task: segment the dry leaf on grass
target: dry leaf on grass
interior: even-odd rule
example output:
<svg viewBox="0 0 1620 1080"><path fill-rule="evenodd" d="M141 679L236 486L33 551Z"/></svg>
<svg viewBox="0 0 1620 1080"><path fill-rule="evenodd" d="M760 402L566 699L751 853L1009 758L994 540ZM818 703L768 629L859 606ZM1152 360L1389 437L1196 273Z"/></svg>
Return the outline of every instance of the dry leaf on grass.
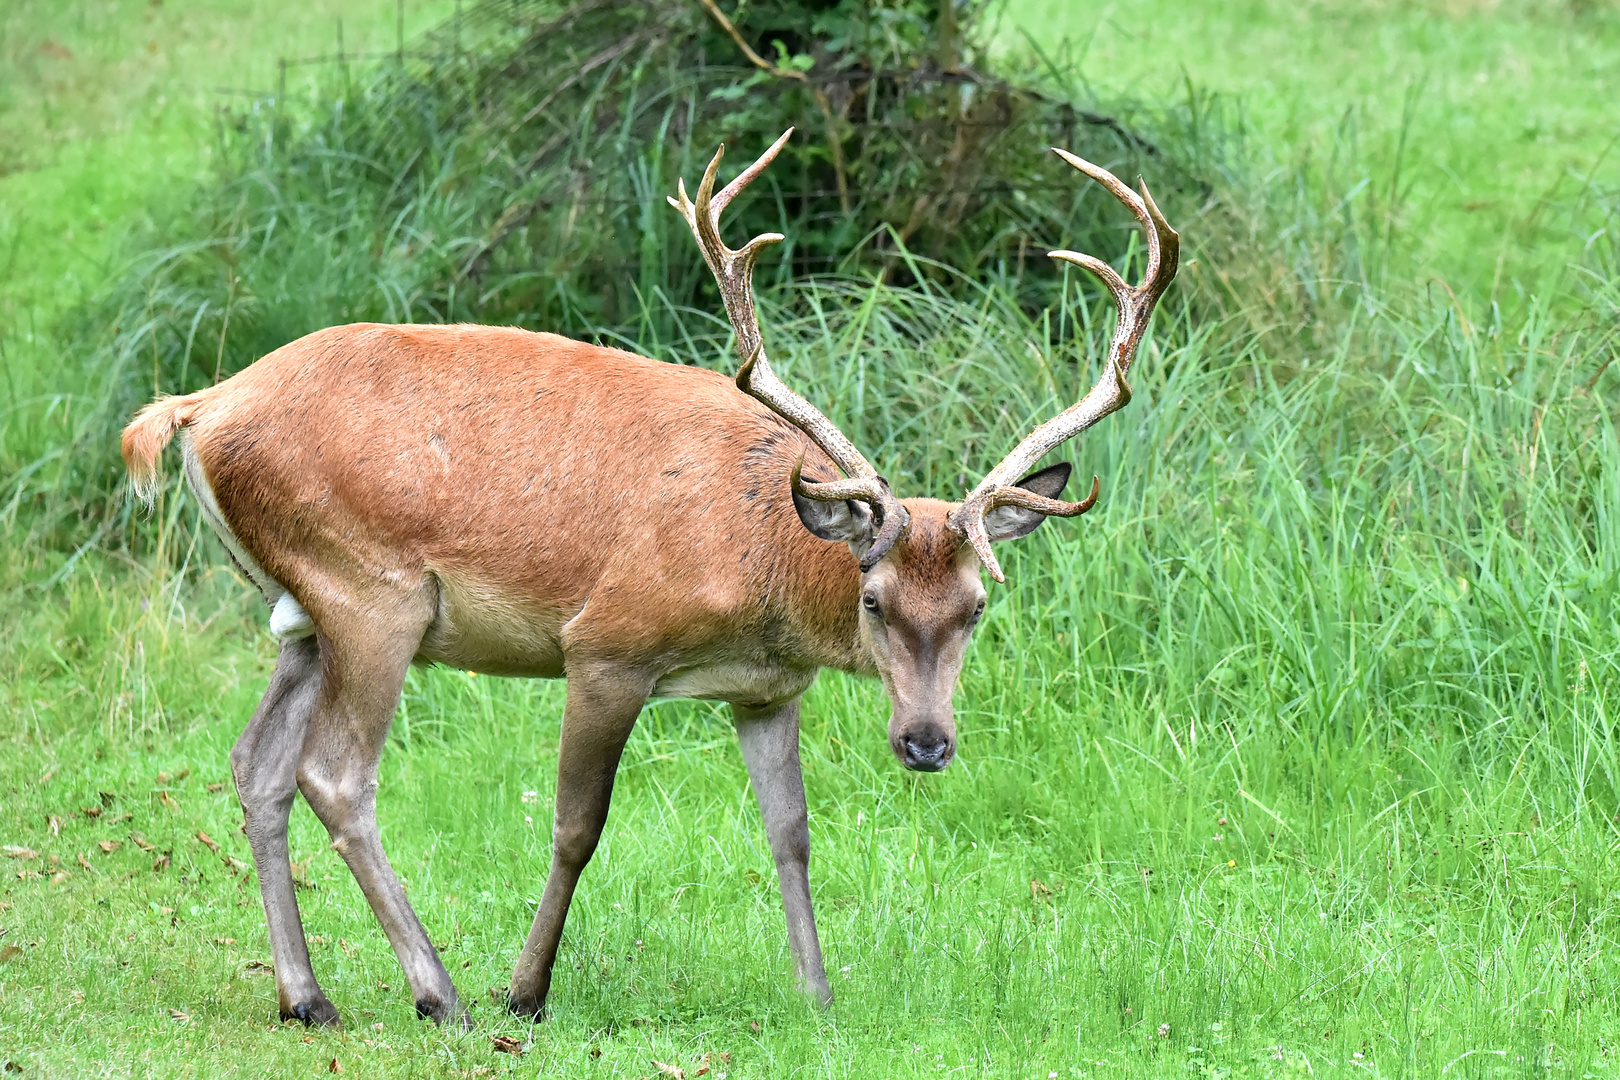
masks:
<svg viewBox="0 0 1620 1080"><path fill-rule="evenodd" d="M76 858L79 864L84 870L91 870L91 865L86 857L85 853L77 853Z"/></svg>
<svg viewBox="0 0 1620 1080"><path fill-rule="evenodd" d="M62 820L60 816L55 814L48 815L47 823L49 830L53 836L60 835L60 831Z"/></svg>
<svg viewBox="0 0 1620 1080"><path fill-rule="evenodd" d="M82 807L80 813L84 816L92 819L100 817L103 812L103 807L96 805Z"/></svg>
<svg viewBox="0 0 1620 1080"><path fill-rule="evenodd" d="M215 937L213 940L214 944L224 946L235 945L237 942L235 938L229 937Z"/></svg>
<svg viewBox="0 0 1620 1080"><path fill-rule="evenodd" d="M158 792L158 799L161 804L171 809L179 809L179 803L166 789Z"/></svg>
<svg viewBox="0 0 1620 1080"><path fill-rule="evenodd" d="M192 1019L190 1015L181 1009L171 1008L169 1011L171 1017L175 1022L183 1024L189 1023Z"/></svg>
<svg viewBox="0 0 1620 1080"><path fill-rule="evenodd" d="M30 860L37 859L39 854L36 850L24 846L12 845L5 845L2 849L8 858Z"/></svg>
<svg viewBox="0 0 1620 1080"><path fill-rule="evenodd" d="M195 837L198 841L215 853L219 852L220 848L219 844L210 837L205 831L200 830L196 832Z"/></svg>
<svg viewBox="0 0 1620 1080"><path fill-rule="evenodd" d="M726 1052L719 1052L705 1051L697 1063L697 1067L692 1077L701 1077L709 1073L716 1059L720 1065L725 1066L730 1064L730 1054Z"/></svg>
<svg viewBox="0 0 1620 1080"><path fill-rule="evenodd" d="M130 840L143 850L149 852L155 850L155 846L144 838L143 834L136 832L131 832L129 835Z"/></svg>
<svg viewBox="0 0 1620 1080"><path fill-rule="evenodd" d="M247 864L236 858L231 856L223 856L222 861L231 874L235 875L246 871L248 868Z"/></svg>
<svg viewBox="0 0 1620 1080"><path fill-rule="evenodd" d="M341 1065L338 1059L334 1057L331 1060L328 1066L328 1071L331 1073L341 1073L342 1069Z"/></svg>
<svg viewBox="0 0 1620 1080"><path fill-rule="evenodd" d="M119 841L105 840L98 841L98 845L104 854L110 854L117 850L121 845Z"/></svg>
<svg viewBox="0 0 1620 1080"><path fill-rule="evenodd" d="M523 1055L524 1050L523 1043L514 1037L501 1035L492 1038L492 1047L494 1051L519 1056Z"/></svg>
<svg viewBox="0 0 1620 1080"><path fill-rule="evenodd" d="M208 793L213 794L221 792L225 786L223 783L212 783L207 785L205 789Z"/></svg>
<svg viewBox="0 0 1620 1080"><path fill-rule="evenodd" d="M153 872L160 872L168 868L171 863L171 856L169 852L165 852L160 854L154 862L153 867Z"/></svg>
<svg viewBox="0 0 1620 1080"><path fill-rule="evenodd" d="M8 943L0 947L0 964L8 963L22 954L23 950L15 944Z"/></svg>
<svg viewBox="0 0 1620 1080"><path fill-rule="evenodd" d="M686 1080L686 1073L679 1065L670 1063L661 1062L655 1059L651 1062L660 1075L667 1077L671 1080Z"/></svg>

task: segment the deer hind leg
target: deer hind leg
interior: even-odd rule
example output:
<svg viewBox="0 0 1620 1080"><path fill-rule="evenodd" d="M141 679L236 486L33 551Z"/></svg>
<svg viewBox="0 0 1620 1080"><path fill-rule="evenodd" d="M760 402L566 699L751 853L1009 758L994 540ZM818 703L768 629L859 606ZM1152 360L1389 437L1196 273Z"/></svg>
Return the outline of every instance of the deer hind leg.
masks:
<svg viewBox="0 0 1620 1080"><path fill-rule="evenodd" d="M231 767L258 876L274 964L281 1019L297 1018L309 1024L334 1025L340 1021L336 1010L322 992L313 973L294 890L288 854L288 821L296 787L296 770L320 685L320 658L316 640L307 638L284 643L268 688L249 725L231 752Z"/></svg>
<svg viewBox="0 0 1620 1080"><path fill-rule="evenodd" d="M345 634L322 632L324 670L320 694L298 764L298 787L332 838L332 846L345 861L388 938L410 984L418 1014L440 1023L465 1016L449 975L405 895L404 890L381 845L376 815L377 769L405 675L433 613L431 602L411 599L386 623L351 629Z"/></svg>
<svg viewBox="0 0 1620 1080"><path fill-rule="evenodd" d="M773 709L751 709L734 703L731 709L749 776L757 797L777 872L784 905L790 949L794 958L800 988L825 1006L832 1000L815 923L809 886L808 868L810 844L806 804L799 753L799 703L797 699Z"/></svg>
<svg viewBox="0 0 1620 1080"><path fill-rule="evenodd" d="M561 733L552 858L541 901L509 986L509 1006L515 1014L538 1019L543 1011L566 916L582 871L594 853L606 820L617 767L626 742L651 689L651 680L634 670L571 664Z"/></svg>

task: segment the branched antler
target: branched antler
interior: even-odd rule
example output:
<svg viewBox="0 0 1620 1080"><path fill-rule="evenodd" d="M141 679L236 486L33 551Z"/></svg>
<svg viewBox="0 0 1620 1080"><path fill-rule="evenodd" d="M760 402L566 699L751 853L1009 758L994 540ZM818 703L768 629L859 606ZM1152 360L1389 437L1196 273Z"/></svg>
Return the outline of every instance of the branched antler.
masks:
<svg viewBox="0 0 1620 1080"><path fill-rule="evenodd" d="M773 370L763 348L751 287L753 269L761 249L784 239L780 233L763 233L735 251L726 246L719 236L719 216L732 199L765 170L794 132L791 127L761 156L716 195L712 190L725 147L721 145L705 172L695 200L689 199L682 179L678 185L678 196L667 201L684 216L718 285L736 340L736 346L742 365L737 376L737 385L807 434L844 472L846 479L820 483L802 480L795 469L792 488L802 497L825 502L852 499L866 502L872 509L878 531L860 561L863 572L878 564L909 526L909 513L890 490L888 483L825 415L783 383Z"/></svg>
<svg viewBox="0 0 1620 1080"><path fill-rule="evenodd" d="M992 550L983 520L986 513L998 507L1017 506L1050 516L1075 516L1090 510L1098 498L1099 480L1094 476L1090 495L1079 503L1048 499L1016 486L1015 482L1052 449L1085 430L1129 402L1132 393L1126 377L1155 305L1177 273L1180 238L1165 220L1142 181L1139 196L1107 170L1056 147L1053 151L1076 169L1102 184L1132 211L1147 233L1148 264L1142 285L1129 286L1109 264L1088 254L1064 250L1049 252L1050 257L1077 264L1094 274L1111 293L1117 309L1117 319L1101 379L1078 403L1034 429L1004 460L988 473L950 518L951 526L964 534L995 581L1006 580Z"/></svg>

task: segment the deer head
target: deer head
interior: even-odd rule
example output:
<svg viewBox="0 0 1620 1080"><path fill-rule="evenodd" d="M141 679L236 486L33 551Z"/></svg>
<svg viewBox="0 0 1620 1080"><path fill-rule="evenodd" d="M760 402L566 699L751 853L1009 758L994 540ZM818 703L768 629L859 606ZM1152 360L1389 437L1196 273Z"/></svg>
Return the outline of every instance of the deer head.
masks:
<svg viewBox="0 0 1620 1080"><path fill-rule="evenodd" d="M761 234L736 251L719 239L719 217L725 206L769 165L793 133L791 128L718 194L713 188L724 147L712 158L693 201L682 183L669 201L686 219L719 286L742 362L736 385L803 431L843 471L843 478L809 479L795 469L791 482L792 501L805 528L820 539L848 544L861 572L859 634L893 706L888 732L891 749L907 769L942 770L955 757L956 733L951 701L970 638L985 608L986 592L979 571L981 564L998 583L1005 580L990 544L1028 535L1049 516L1073 517L1087 512L1098 500L1099 482L1094 475L1089 495L1078 503L1060 500L1072 469L1066 463L1027 473L1048 452L1128 403L1131 393L1126 377L1155 305L1176 273L1180 243L1142 183L1140 197L1109 172L1063 150L1053 149L1070 165L1101 183L1130 209L1146 230L1148 268L1142 285L1130 286L1105 262L1080 252L1054 251L1049 256L1084 267L1099 278L1116 302L1116 324L1101 378L1078 403L1036 428L958 504L931 499L896 499L886 481L832 422L778 378L765 354L751 291L752 269L762 248L784 239L780 233Z"/></svg>

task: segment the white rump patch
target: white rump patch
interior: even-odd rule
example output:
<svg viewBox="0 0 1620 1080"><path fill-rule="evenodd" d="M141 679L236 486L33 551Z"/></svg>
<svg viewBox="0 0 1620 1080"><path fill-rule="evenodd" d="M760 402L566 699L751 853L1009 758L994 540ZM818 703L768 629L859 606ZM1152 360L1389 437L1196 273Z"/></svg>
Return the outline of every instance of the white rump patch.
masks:
<svg viewBox="0 0 1620 1080"><path fill-rule="evenodd" d="M269 627L272 634L282 641L300 639L308 636L314 632L314 626L308 614L290 593L283 593L273 606L270 617Z"/></svg>

